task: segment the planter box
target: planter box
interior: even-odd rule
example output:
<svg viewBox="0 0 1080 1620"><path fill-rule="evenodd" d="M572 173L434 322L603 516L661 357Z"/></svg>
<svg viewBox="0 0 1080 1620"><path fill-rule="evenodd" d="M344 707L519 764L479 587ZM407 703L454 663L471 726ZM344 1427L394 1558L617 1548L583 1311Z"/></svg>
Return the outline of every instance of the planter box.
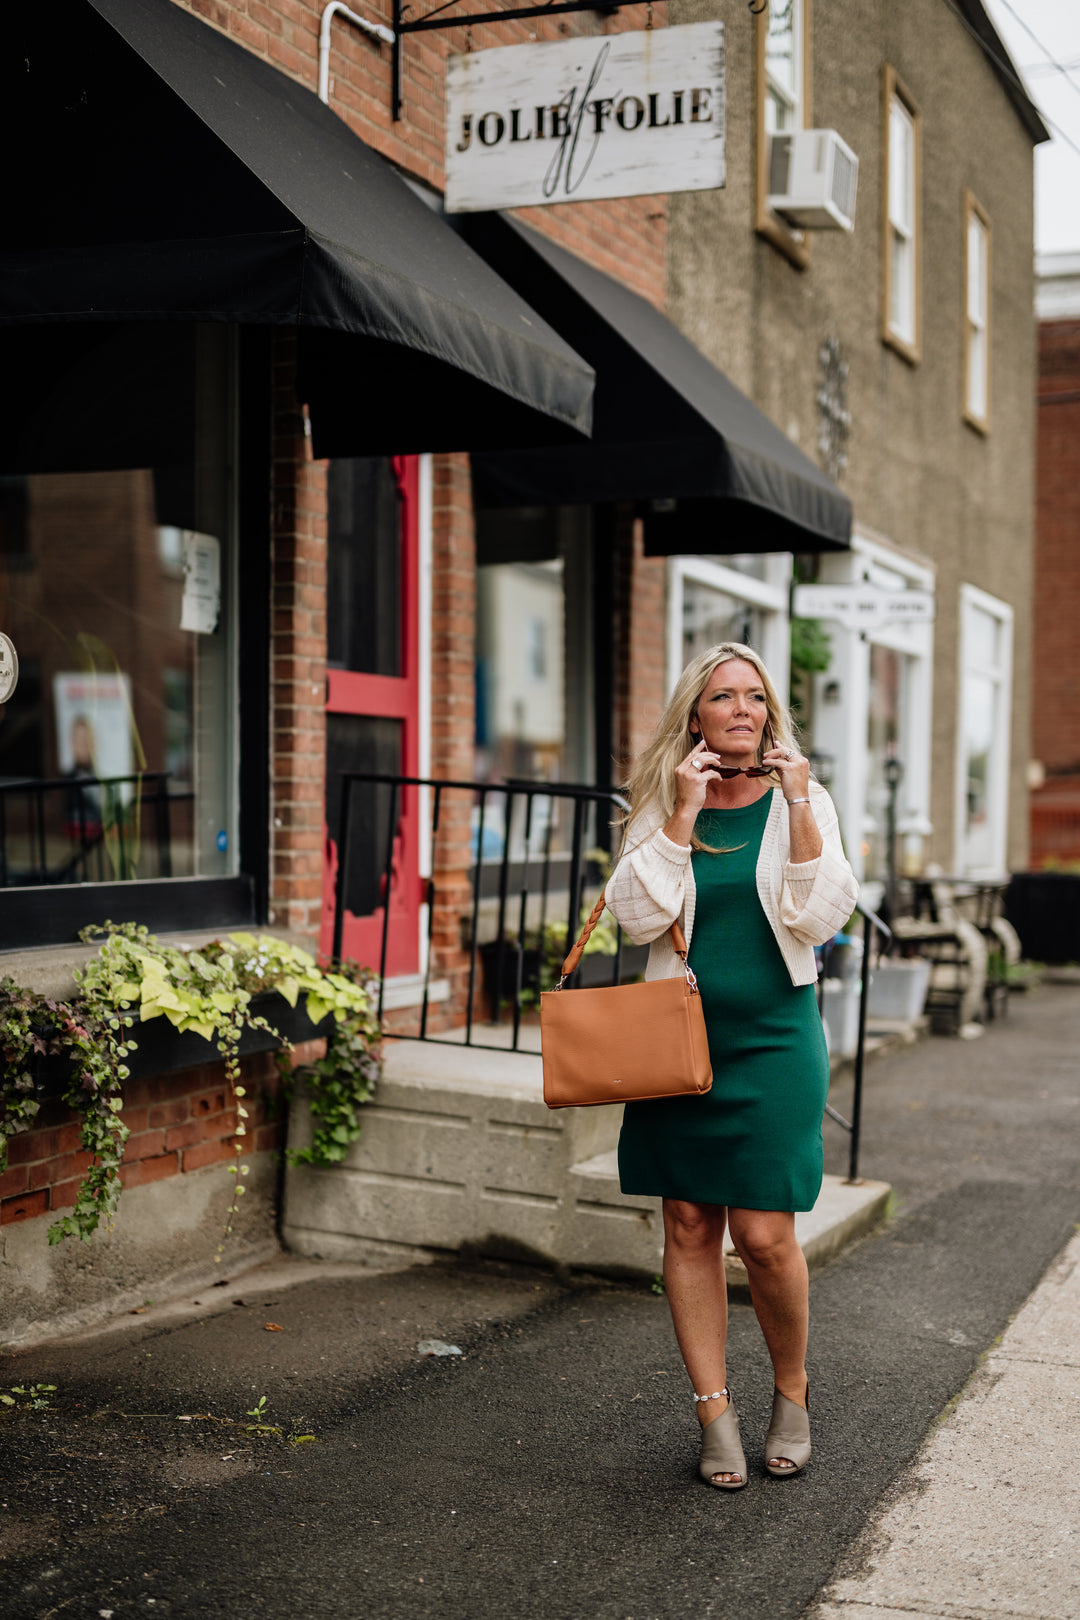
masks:
<svg viewBox="0 0 1080 1620"><path fill-rule="evenodd" d="M219 1060L217 1043L191 1031L180 1033L162 1016L136 1026L132 1032L138 1043L136 1049L126 1061L133 1079L179 1071ZM301 994L295 1009L277 992L253 997L252 1011L265 1018L287 1040L299 1043L329 1034L333 1019L331 1014L315 1026L306 1014L306 995ZM43 1099L61 1095L71 1074L72 1064L66 1056L47 1058L40 1066L35 1087L36 1096ZM240 1057L277 1049L281 1043L265 1031L246 1029L239 1043Z"/></svg>
<svg viewBox="0 0 1080 1620"><path fill-rule="evenodd" d="M929 987L931 963L923 958L884 960L878 964L871 976L868 998L868 1017L891 1022L910 1023L921 1016Z"/></svg>
<svg viewBox="0 0 1080 1620"><path fill-rule="evenodd" d="M1014 874L1005 895L1005 915L1017 931L1025 958L1051 964L1080 963L1080 872L1027 872Z"/></svg>

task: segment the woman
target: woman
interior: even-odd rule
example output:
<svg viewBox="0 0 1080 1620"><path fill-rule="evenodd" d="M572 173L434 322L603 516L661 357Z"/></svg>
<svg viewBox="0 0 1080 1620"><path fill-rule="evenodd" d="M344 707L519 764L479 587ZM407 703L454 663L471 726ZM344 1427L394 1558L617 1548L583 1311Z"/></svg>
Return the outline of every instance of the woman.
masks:
<svg viewBox="0 0 1080 1620"><path fill-rule="evenodd" d="M848 922L859 890L842 848L834 806L794 744L791 722L757 653L741 644L720 644L687 665L630 782L631 808L621 857L607 888L608 906L632 941L651 944L647 980L682 973L668 930L679 919L701 993L715 1078L709 1094L627 1104L618 1150L622 1192L662 1196L665 1228L664 1283L702 1429L701 1476L719 1489L739 1489L747 1483L747 1469L725 1376L727 1309L723 1248L725 1226L747 1271L753 1302L774 1367L774 1403L765 1449L767 1472L779 1478L798 1473L810 1457L807 1378L808 1276L794 1228L794 1213L813 1208L823 1176L821 1126L830 1074L815 993L814 949Z"/></svg>

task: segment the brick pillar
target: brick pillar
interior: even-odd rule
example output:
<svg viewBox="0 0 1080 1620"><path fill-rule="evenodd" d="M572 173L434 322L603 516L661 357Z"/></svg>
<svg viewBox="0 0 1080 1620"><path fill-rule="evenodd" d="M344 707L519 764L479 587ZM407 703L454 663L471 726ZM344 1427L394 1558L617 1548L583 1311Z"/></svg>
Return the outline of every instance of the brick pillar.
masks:
<svg viewBox="0 0 1080 1620"><path fill-rule="evenodd" d="M666 699L666 560L644 556L642 522L626 510L617 517L613 554L614 634L615 638L614 747L619 778L625 780L633 760L650 739Z"/></svg>
<svg viewBox="0 0 1080 1620"><path fill-rule="evenodd" d="M470 781L474 776L476 556L470 468L466 454L447 454L433 457L433 589L432 610L431 773L434 777ZM436 900L432 936L432 977L450 979L450 1001L432 1009L434 1027L449 1027L461 1021L467 992L468 956L462 948L462 917L471 910L471 806L469 794L455 790L444 795L435 851Z"/></svg>
<svg viewBox="0 0 1080 1620"><path fill-rule="evenodd" d="M280 330L274 337L274 394L271 565L272 603L271 652L271 753L272 793L270 921L317 941L321 912L325 775L326 592L327 570L327 463L314 462L295 388L296 343L294 333Z"/></svg>

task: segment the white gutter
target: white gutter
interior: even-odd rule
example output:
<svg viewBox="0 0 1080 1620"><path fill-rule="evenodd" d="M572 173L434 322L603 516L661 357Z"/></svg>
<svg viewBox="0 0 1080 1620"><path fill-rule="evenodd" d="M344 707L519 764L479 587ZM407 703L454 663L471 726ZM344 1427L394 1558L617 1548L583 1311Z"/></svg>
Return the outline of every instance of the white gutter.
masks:
<svg viewBox="0 0 1080 1620"><path fill-rule="evenodd" d="M395 43L395 34L392 29L359 16L339 0L330 0L322 13L319 42L318 96L327 105L329 100L329 61L331 24L334 16L339 13L346 20L379 41L391 45Z"/></svg>

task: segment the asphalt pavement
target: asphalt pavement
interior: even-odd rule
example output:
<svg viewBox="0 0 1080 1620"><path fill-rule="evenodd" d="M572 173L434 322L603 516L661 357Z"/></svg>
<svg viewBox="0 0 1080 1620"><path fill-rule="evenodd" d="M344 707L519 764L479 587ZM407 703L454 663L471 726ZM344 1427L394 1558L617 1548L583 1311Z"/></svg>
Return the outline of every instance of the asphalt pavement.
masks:
<svg viewBox="0 0 1080 1620"><path fill-rule="evenodd" d="M286 1260L84 1336L0 1356L0 1390L55 1383L36 1410L26 1394L0 1413L0 1611L7 1620L142 1615L336 1616L633 1620L784 1620L807 1612L900 1615L899 1603L851 1586L895 1504L918 1492L929 1444L982 1395L999 1337L1058 1259L1080 1220L1080 989L1049 985L1024 997L977 1042L934 1039L877 1062L868 1073L863 1174L892 1182L898 1196L891 1220L815 1275L810 1367L814 1457L805 1474L775 1482L760 1469L772 1384L751 1308L733 1305L729 1369L752 1475L744 1492L716 1493L696 1478L695 1416L662 1296L589 1278L566 1283L527 1268L439 1266L384 1273ZM940 1605L903 1613L969 1615L1010 1612L1075 1620L1057 1580L1021 1608ZM1080 1449L1080 1415L1073 1401L1057 1413L1072 1450ZM827 1124L828 1168L843 1171L847 1142ZM427 1356L416 1347L436 1339L463 1354ZM978 1453L953 1480L951 1502L968 1484ZM997 1538L1008 1535L1009 1518L990 1517ZM1038 1431L1023 1443L1037 1465Z"/></svg>

